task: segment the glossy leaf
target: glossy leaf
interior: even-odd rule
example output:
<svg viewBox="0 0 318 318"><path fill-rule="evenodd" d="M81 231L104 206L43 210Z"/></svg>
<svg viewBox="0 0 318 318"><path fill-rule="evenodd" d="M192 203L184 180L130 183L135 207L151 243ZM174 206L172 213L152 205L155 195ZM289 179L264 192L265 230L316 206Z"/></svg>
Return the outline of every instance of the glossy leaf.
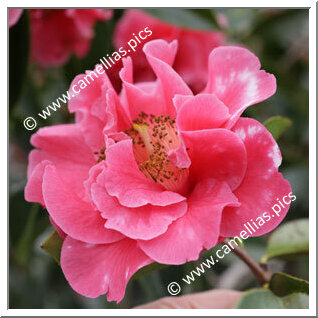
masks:
<svg viewBox="0 0 318 318"><path fill-rule="evenodd" d="M271 291L262 289L254 289L244 293L240 299L238 301L235 307L235 308L240 309L283 309L284 307L283 301L278 297L274 295Z"/></svg>
<svg viewBox="0 0 318 318"><path fill-rule="evenodd" d="M265 262L269 259L276 257L283 257L296 254L303 253L308 253L309 249L309 223L308 219L301 219L299 220L292 221L281 226L272 233L268 241L267 251L263 257L262 256L261 262Z"/></svg>
<svg viewBox="0 0 318 318"><path fill-rule="evenodd" d="M238 309L305 309L309 308L309 298L307 294L301 293L294 293L284 297L279 297L277 296L269 290L263 289L251 289L253 290L246 291L240 298L236 304L235 308Z"/></svg>
<svg viewBox="0 0 318 318"><path fill-rule="evenodd" d="M301 293L295 293L281 298L286 309L308 309L309 307L309 297L307 294Z"/></svg>
<svg viewBox="0 0 318 318"><path fill-rule="evenodd" d="M281 297L294 293L302 293L309 294L309 283L305 280L298 278L292 276L284 273L279 273L279 272L273 274L271 279L269 283L269 287L276 295Z"/></svg>

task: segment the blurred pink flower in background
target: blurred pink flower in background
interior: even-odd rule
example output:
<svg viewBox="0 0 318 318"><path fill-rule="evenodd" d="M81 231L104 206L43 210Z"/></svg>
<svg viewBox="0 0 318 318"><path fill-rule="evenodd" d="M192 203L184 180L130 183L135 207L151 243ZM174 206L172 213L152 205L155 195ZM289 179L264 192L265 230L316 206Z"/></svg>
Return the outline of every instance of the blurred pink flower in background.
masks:
<svg viewBox="0 0 318 318"><path fill-rule="evenodd" d="M36 63L42 67L60 66L67 62L71 55L75 53L79 58L83 58L88 52L90 48L92 38L94 37L94 27L97 22L107 20L112 17L113 11L104 9L30 9L31 38L31 57Z"/></svg>
<svg viewBox="0 0 318 318"><path fill-rule="evenodd" d="M9 9L9 27L11 27L15 25L21 16L23 11L23 9Z"/></svg>
<svg viewBox="0 0 318 318"><path fill-rule="evenodd" d="M147 26L153 32L148 40L161 39L170 42L177 38L179 48L173 66L174 68L190 87L194 92L198 92L203 89L207 81L207 75L208 57L213 48L225 44L225 37L221 32L217 31L198 30L176 26L160 20L140 10L126 10L123 16L119 21L116 26L114 37L114 45L117 50L124 45L133 37L133 33L137 34ZM135 52L129 54L132 56L134 67L134 79L136 82L152 80L155 78L155 74L149 65L143 52L140 45Z"/></svg>
<svg viewBox="0 0 318 318"><path fill-rule="evenodd" d="M25 191L26 200L40 203L45 206L55 227L64 239L61 255L61 266L66 278L74 290L87 297L96 297L106 293L108 301L119 301L123 298L128 281L137 270L153 262L168 264L179 264L198 259L200 253L216 245L222 237L232 237L240 234L246 222L256 218L276 203L276 199L291 192L290 185L278 171L281 161L281 155L276 142L264 126L255 120L248 118L240 118L243 111L249 106L265 100L276 92L276 78L260 69L260 63L256 56L244 48L234 47L220 47L213 50L208 57L207 84L203 93L194 96L185 81L172 67L177 54L177 41L154 40L144 45L143 51L150 66L157 77L156 81L134 84L133 79L133 62L131 58L123 59L124 67L120 73L123 89L120 95L116 93L106 75L100 76L69 102L69 111L75 113L76 123L42 128L32 136L31 143L36 149L30 153L27 185ZM278 216L263 225L254 235L262 235L274 229L285 217L289 206L285 206ZM78 83L86 74L76 76L73 83Z"/></svg>

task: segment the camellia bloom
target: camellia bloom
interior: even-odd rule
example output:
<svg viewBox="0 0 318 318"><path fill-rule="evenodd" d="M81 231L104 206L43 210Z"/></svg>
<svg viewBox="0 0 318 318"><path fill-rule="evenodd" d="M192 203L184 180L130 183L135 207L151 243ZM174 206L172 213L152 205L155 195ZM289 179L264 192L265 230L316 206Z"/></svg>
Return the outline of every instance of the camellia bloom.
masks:
<svg viewBox="0 0 318 318"><path fill-rule="evenodd" d="M9 9L9 27L11 27L15 25L17 23L21 16L23 12L23 9Z"/></svg>
<svg viewBox="0 0 318 318"><path fill-rule="evenodd" d="M94 27L96 22L108 20L112 17L113 11L102 9L30 9L31 39L31 56L34 61L42 67L57 66L61 66L67 61L74 52L78 57L82 58L89 52L91 41L94 36Z"/></svg>
<svg viewBox="0 0 318 318"><path fill-rule="evenodd" d="M142 11L136 10L126 10L123 16L116 26L114 37L114 46L118 49L125 46L130 39L134 39L133 34L138 35L140 31L147 27L152 31L152 35L147 39L151 40L158 39L163 39L169 42L177 38L179 48L174 61L173 67L181 76L194 92L198 92L202 90L206 84L208 76L207 70L208 64L208 58L211 50L225 43L225 37L220 31L212 31L188 29L167 23L151 16ZM142 51L141 46L137 46L135 52L131 54L133 60L134 68L135 81L146 81L155 79L155 75L152 69L149 65Z"/></svg>
<svg viewBox="0 0 318 318"><path fill-rule="evenodd" d="M240 117L245 108L271 96L276 90L275 77L261 70L257 57L242 47L222 47L214 49L209 56L209 78L204 93L194 96L189 88L172 67L177 51L177 41L169 43L162 40L155 40L146 44L143 49L148 61L157 77L157 81L133 84L133 64L130 58L124 59L124 66L120 74L123 84L121 95L117 95L106 75L101 75L69 102L69 110L75 113L76 123L43 128L31 137L31 143L37 148L30 153L27 185L25 191L27 201L38 202L45 206L53 224L64 240L61 255L61 266L67 280L75 291L88 297L95 297L106 293L109 301L119 301L123 298L127 282L138 269L153 262L169 264L179 264L198 259L200 253L216 245L221 238L239 235L247 221L255 220L275 204L277 199L291 192L290 185L278 171L281 160L281 154L275 140L262 124L253 119ZM286 205L278 215L263 224L253 235L261 235L272 230L282 221L288 210ZM71 86L84 78L83 74L77 76Z"/></svg>

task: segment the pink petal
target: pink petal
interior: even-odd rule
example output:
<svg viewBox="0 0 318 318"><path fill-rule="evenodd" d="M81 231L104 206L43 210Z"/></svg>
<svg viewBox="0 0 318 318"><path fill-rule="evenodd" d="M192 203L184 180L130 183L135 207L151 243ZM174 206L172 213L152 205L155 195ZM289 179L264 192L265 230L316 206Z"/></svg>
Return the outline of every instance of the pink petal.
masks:
<svg viewBox="0 0 318 318"><path fill-rule="evenodd" d="M128 207L138 207L148 204L160 206L165 206L183 201L185 198L178 194L170 191L166 191L162 186L145 177L139 169L136 162L133 152L131 140L124 140L110 147L106 151L106 157L107 169L105 173L105 185L108 193L112 196L116 196L121 205Z"/></svg>
<svg viewBox="0 0 318 318"><path fill-rule="evenodd" d="M170 224L185 213L187 209L187 205L185 201L163 207L150 205L150 204L135 208L128 208L119 204L117 198L109 196L105 190L101 185L95 183L92 186L92 196L93 200L101 214L107 220L105 224L105 228L116 230L133 239L151 239L165 232Z"/></svg>
<svg viewBox="0 0 318 318"><path fill-rule="evenodd" d="M123 110L117 95L114 90L106 74L99 74L96 69L102 65L96 65L94 71L86 71L86 74L83 74L76 76L71 85L69 90L72 94L73 87L77 92L80 88L80 81L86 83L85 76L90 83L71 99L69 103L70 112L76 112L76 122L80 123L80 126L86 141L93 151L98 151L104 146L103 131L106 127L108 132L112 132L126 129L128 120L127 116ZM90 73L93 80L89 77ZM96 76L92 72L95 72Z"/></svg>
<svg viewBox="0 0 318 318"><path fill-rule="evenodd" d="M190 178L195 181L196 181L206 178L212 178L221 181L226 181L232 190L238 187L244 177L247 163L245 146L241 139L234 133L228 130L217 128L219 129L184 132L182 134L186 145L189 149L188 153L191 160L190 173Z"/></svg>
<svg viewBox="0 0 318 318"><path fill-rule="evenodd" d="M138 242L140 247L149 257L158 262L168 264L182 264L186 262L198 259L200 252L204 249L209 249L217 244L219 236L219 230L222 212L224 207L228 205L237 205L237 199L232 193L228 185L224 182L215 182L211 179L198 183L188 200L188 210L186 214L172 223L164 234L158 237L148 241L139 240Z"/></svg>
<svg viewBox="0 0 318 318"><path fill-rule="evenodd" d="M175 108L177 112L178 113L182 106L187 102L192 100L193 96L191 95L178 95L178 94L173 97L173 101Z"/></svg>
<svg viewBox="0 0 318 318"><path fill-rule="evenodd" d="M122 59L123 63L123 66L119 73L120 73L120 77L122 81L128 83L132 84L133 82L133 65L132 60L130 56L127 57Z"/></svg>
<svg viewBox="0 0 318 318"><path fill-rule="evenodd" d="M191 91L180 76L175 72L171 66L172 61L173 62L177 49L177 41L172 41L169 45L166 41L160 40L155 40L144 44L143 50L146 55L148 61L156 75L158 79L161 90L164 97L166 110L163 114L175 115L175 108L172 101L173 97L177 94L186 95L192 95Z"/></svg>
<svg viewBox="0 0 318 318"><path fill-rule="evenodd" d="M222 126L222 125L229 117L228 109L222 102L218 100L216 96L211 94L200 94L193 97L190 97L180 108L177 115L177 125L180 131L190 131L208 129L217 128Z"/></svg>
<svg viewBox="0 0 318 318"><path fill-rule="evenodd" d="M105 160L101 161L92 167L89 172L89 176L87 180L84 183L85 190L90 202L95 203L93 202L92 201L92 195L91 190L92 184L96 183L97 181L98 176L103 172L105 165Z"/></svg>
<svg viewBox="0 0 318 318"><path fill-rule="evenodd" d="M78 31L81 35L83 35L88 38L92 38L94 35L93 29L94 25L98 20L101 21L107 20L111 18L113 14L113 10L97 9L66 9L66 15L73 18Z"/></svg>
<svg viewBox="0 0 318 318"><path fill-rule="evenodd" d="M31 143L42 151L35 150L30 157L30 163L32 167L43 160L47 160L51 161L60 173L63 182L72 187L80 196L84 197L85 193L83 183L88 177L88 171L96 162L92 151L86 144L78 125L74 124L67 125L61 125L42 128L35 134L31 138ZM30 167L29 172L30 174L31 169Z"/></svg>
<svg viewBox="0 0 318 318"><path fill-rule="evenodd" d="M204 88L207 82L208 76L208 58L211 51L218 46L225 44L225 37L221 32L213 31L196 30L185 28L180 28L181 32L178 38L178 42L179 46L177 55L173 66L176 71L190 87L195 92L201 92Z"/></svg>
<svg viewBox="0 0 318 318"><path fill-rule="evenodd" d="M36 134L32 135L31 140L32 145L45 151L55 153L65 160L72 160L73 162L85 164L90 164L94 162L94 158L88 147L83 143L83 139L78 125L74 124L66 124L64 125L59 125L41 128Z"/></svg>
<svg viewBox="0 0 318 318"><path fill-rule="evenodd" d="M140 113L143 112L150 114L158 115L167 114L166 101L160 85L155 81L144 83L133 84L132 79L132 62L129 56L127 59L123 59L124 68L120 71L120 76L123 83L122 99L121 99L124 106L130 116L131 121L136 118L137 118Z"/></svg>
<svg viewBox="0 0 318 318"><path fill-rule="evenodd" d="M178 148L170 150L168 153L168 157L175 166L181 168L189 168L190 164L191 166L191 161L188 155L185 144L183 140L182 136L180 136L180 145Z"/></svg>
<svg viewBox="0 0 318 318"><path fill-rule="evenodd" d="M28 161L27 173L27 177L28 179L30 178L33 171L39 163L40 163L44 160L46 160L46 158L44 154L45 153L40 150L36 149L34 149L30 151Z"/></svg>
<svg viewBox="0 0 318 318"><path fill-rule="evenodd" d="M66 62L73 53L82 58L88 53L91 45L91 41L94 36L94 28L98 20L99 22L109 18L110 14L102 11L98 13L99 9L29 9L31 32L31 56L41 67L60 66Z"/></svg>
<svg viewBox="0 0 318 318"><path fill-rule="evenodd" d="M33 9L28 10L30 19L31 45L31 57L36 63L42 67L55 66L59 66L65 63L71 55L74 41L74 25L72 20L65 17L65 10L59 10L50 9L49 14L47 9Z"/></svg>
<svg viewBox="0 0 318 318"><path fill-rule="evenodd" d="M132 37L132 33L138 34L147 28L152 31L151 35L143 40L142 44L151 40L159 39L167 41L168 43L174 40L178 40L178 48L173 66L176 71L196 93L202 90L207 81L208 59L210 53L212 49L224 43L224 37L221 32L213 31L196 30L189 28L178 27L177 25L170 24L156 18L140 10L125 10L124 14L116 24L113 38L115 46L117 50L121 47L125 47ZM139 45L131 56L134 62L135 78L135 82L146 81L153 81L154 75L141 50L142 45ZM166 54L161 49L159 54ZM172 66L171 58L168 62Z"/></svg>
<svg viewBox="0 0 318 318"><path fill-rule="evenodd" d="M117 241L123 237L120 233L112 230L105 229L104 224L104 219L100 216L99 212L95 211L90 204L80 199L74 192L72 188L66 186L59 175L57 169L53 166L46 166L43 179L43 195L46 208L56 224L66 233L76 239L91 243L109 243Z"/></svg>
<svg viewBox="0 0 318 318"><path fill-rule="evenodd" d="M69 90L72 94L74 89L77 92L80 88L81 81L88 85L84 88L71 99L68 105L70 112L82 111L86 111L90 112L97 117L101 114L105 112L104 106L106 93L109 88L112 88L112 85L106 73L104 74L99 74L96 70L103 66L98 63L93 71L88 70L83 74L77 75L72 82ZM91 82L90 84L87 84L87 80ZM92 73L90 72L95 72L96 76ZM89 75L94 79L92 80Z"/></svg>
<svg viewBox="0 0 318 318"><path fill-rule="evenodd" d="M233 128L234 132L241 137L244 142L247 152L247 170L243 182L234 192L242 206L238 208L226 208L222 218L221 235L226 237L238 235L243 230L247 231L244 225L247 221L251 223L251 219L257 223L263 223L259 218L257 221L257 217L262 216L263 212L267 212L271 216L271 220L267 220L263 218L266 222L254 233L250 236L257 236L262 235L274 229L284 218L290 206L286 205L281 210L278 217L271 209L274 204L278 204L277 198L280 200L292 191L289 182L278 172L278 168L281 163L281 155L278 147L274 139L264 126L252 119L248 118L241 118Z"/></svg>
<svg viewBox="0 0 318 318"><path fill-rule="evenodd" d="M9 9L9 28L15 25L21 16L23 12L23 9Z"/></svg>
<svg viewBox="0 0 318 318"><path fill-rule="evenodd" d="M85 139L85 143L90 147L90 151L93 152L98 151L105 146L104 141L103 135L103 131L105 124L106 123L102 121L98 118L92 115L88 112L84 112L80 114L76 114L75 119L76 117L76 122L78 122L80 126L83 137Z"/></svg>
<svg viewBox="0 0 318 318"><path fill-rule="evenodd" d="M167 41L161 40L155 40L150 43L149 43L142 48L145 53L150 65L153 67L154 71L158 65L153 61L158 60L159 60L168 65L168 66L172 66L178 49L178 46L177 41L171 41L169 44Z"/></svg>
<svg viewBox="0 0 318 318"><path fill-rule="evenodd" d="M129 140L132 138L123 132L108 133L106 134L104 130L105 138L105 142L106 148L110 147L112 145L117 142L124 140Z"/></svg>
<svg viewBox="0 0 318 318"><path fill-rule="evenodd" d="M164 109L164 104L160 94L156 94L157 86L155 83L149 83L153 86L151 91L145 91L141 86L132 84L132 63L130 58L126 58L128 59L123 59L124 66L120 73L120 76L123 83L122 100L123 105L129 114L131 122L135 117L136 119L141 112L158 115L163 113Z"/></svg>
<svg viewBox="0 0 318 318"><path fill-rule="evenodd" d="M55 230L58 234L63 241L65 239L67 235L54 221L52 217L49 217L51 223Z"/></svg>
<svg viewBox="0 0 318 318"><path fill-rule="evenodd" d="M139 269L153 262L150 258L145 255L137 246L135 241L128 239L124 239L112 244L102 244L96 245L88 244L75 240L68 236L64 241L61 254L61 267L66 278L73 289L80 294L88 297L95 298L103 294L107 293L107 300L120 302L124 296L126 286L131 276Z"/></svg>
<svg viewBox="0 0 318 318"><path fill-rule="evenodd" d="M228 107L231 117L226 127L232 127L243 112L247 107L260 102L268 98L274 94L276 90L276 80L274 76L260 69L260 63L257 57L252 53L246 49L239 47L233 47L228 46L216 48L212 51L209 58L209 74L208 83L205 92L214 94Z"/></svg>
<svg viewBox="0 0 318 318"><path fill-rule="evenodd" d="M42 206L46 206L45 205L43 197L42 190L43 177L45 169L47 165L52 164L49 160L45 160L36 165L36 166L28 177L28 181L25 190L24 195L25 193L25 200L31 202L37 202L41 204Z"/></svg>

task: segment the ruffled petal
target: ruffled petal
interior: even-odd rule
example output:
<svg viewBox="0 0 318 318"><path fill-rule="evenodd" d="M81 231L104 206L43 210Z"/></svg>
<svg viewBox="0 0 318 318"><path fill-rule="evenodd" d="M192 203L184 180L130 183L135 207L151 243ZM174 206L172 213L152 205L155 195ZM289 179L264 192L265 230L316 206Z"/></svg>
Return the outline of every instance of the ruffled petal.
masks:
<svg viewBox="0 0 318 318"><path fill-rule="evenodd" d="M151 239L165 232L171 223L178 218L183 216L187 209L187 205L185 201L163 207L150 205L150 204L135 208L128 208L119 204L117 198L109 196L105 190L101 185L95 183L92 186L92 198L102 216L107 220L105 224L105 228L116 230L128 237L134 239Z"/></svg>
<svg viewBox="0 0 318 318"><path fill-rule="evenodd" d="M207 86L203 92L215 94L228 108L231 116L226 126L228 128L233 126L239 117L247 107L260 102L268 98L274 94L276 90L276 80L274 76L260 69L260 63L257 57L245 48L225 46L214 49L209 56L209 74Z"/></svg>
<svg viewBox="0 0 318 318"><path fill-rule="evenodd" d="M232 190L238 187L244 177L247 163L245 146L241 139L234 133L225 129L214 129L210 130L205 130L181 133L188 148L188 153L191 160L190 173L190 178L195 182L207 178L212 178L221 181L227 182Z"/></svg>
<svg viewBox="0 0 318 318"><path fill-rule="evenodd" d="M122 92L121 97L122 102L126 111L129 115L130 121L138 117L141 112L157 115L165 114L166 109L164 99L156 82L149 82L145 85L146 84L134 84L132 80L132 61L130 57L123 59L123 68L120 72L120 76L123 83L123 88Z"/></svg>
<svg viewBox="0 0 318 318"><path fill-rule="evenodd" d="M220 32L216 31L194 30L195 29L180 28L180 35L178 38L178 42L179 46L175 62L173 66L176 71L180 75L193 91L197 93L202 91L207 83L208 73L208 58L211 51L218 46L225 44L225 36Z"/></svg>
<svg viewBox="0 0 318 318"><path fill-rule="evenodd" d="M128 207L138 207L148 204L160 206L165 206L183 201L186 198L174 192L167 191L160 185L145 177L139 169L136 162L133 152L131 140L124 140L113 145L106 150L106 158L107 168L105 172L105 186L109 195L117 197L121 205Z"/></svg>
<svg viewBox="0 0 318 318"><path fill-rule="evenodd" d="M120 302L125 293L125 289L130 278L137 270L153 262L149 257L144 254L135 241L128 239L124 239L112 244L99 244L97 245L89 244L75 240L68 236L64 241L61 254L61 267L66 278L73 289L80 294L89 297L94 298L107 293L107 300Z"/></svg>
<svg viewBox="0 0 318 318"><path fill-rule="evenodd" d="M75 93L69 103L69 110L76 113L76 122L79 123L84 137L87 143L93 151L97 151L104 146L103 139L103 130L107 129L107 132L114 132L119 130L123 130L127 128L127 122L128 118L109 79L101 65L97 65L93 71L86 71L86 73L76 76L70 86L69 91L72 93L75 89Z"/></svg>
<svg viewBox="0 0 318 318"><path fill-rule="evenodd" d="M105 98L107 90L112 87L112 85L102 66L103 65L97 64L93 71L88 70L83 74L77 75L72 82L69 90L71 93L75 93L74 97L69 101L68 106L70 112L86 111L91 113L97 117L101 114L105 120ZM80 90L79 94L77 92Z"/></svg>
<svg viewBox="0 0 318 318"><path fill-rule="evenodd" d="M140 247L149 257L158 262L168 264L182 264L186 262L198 259L200 252L204 249L209 249L218 243L219 231L221 219L221 215L224 207L228 205L238 205L238 201L227 184L224 182L215 182L211 179L198 183L188 200L188 210L186 214L172 223L164 234L151 240L146 241L142 240L138 241Z"/></svg>
<svg viewBox="0 0 318 318"><path fill-rule="evenodd" d="M74 189L80 197L85 197L85 191L82 183L87 179L89 170L96 162L92 151L86 144L78 124L70 124L68 125L61 125L42 128L35 134L31 137L31 144L41 150L34 150L29 157L30 165L28 172L30 178L31 173L37 164L44 160L47 160L53 163L53 164L60 173L63 182ZM34 187L34 191L40 191L40 190Z"/></svg>
<svg viewBox="0 0 318 318"><path fill-rule="evenodd" d="M54 166L50 165L45 168L43 180L43 194L45 205L50 215L56 224L66 233L76 239L89 243L109 243L117 241L123 237L119 232L107 229L104 226L105 220L100 216L99 212L94 210L90 204L80 199L72 189L66 186L59 175L57 170Z"/></svg>
<svg viewBox="0 0 318 318"><path fill-rule="evenodd" d="M211 94L199 94L186 100L180 108L177 115L177 120L176 120L179 131L191 131L207 129L217 128L221 127L224 122L229 118L229 114L228 109L215 95Z"/></svg>
<svg viewBox="0 0 318 318"><path fill-rule="evenodd" d="M43 206L45 206L42 190L43 177L45 169L47 165L52 164L49 160L44 160L35 167L30 175L29 175L27 184L25 188L25 192L24 193L26 201L39 203Z"/></svg>
<svg viewBox="0 0 318 318"><path fill-rule="evenodd" d="M243 224L254 221L257 224L262 224L256 232L248 235L253 236L262 235L274 229L284 218L289 208L289 204L283 203L283 197L292 192L289 182L278 172L278 168L281 163L281 155L277 144L265 127L255 120L248 118L241 118L233 128L234 132L241 137L244 142L247 152L247 170L243 182L234 192L242 206L236 208L226 208L223 213L221 229L221 235L226 237L238 235L243 230L248 231ZM280 211L278 216L271 208L276 204L276 211ZM280 206L278 199L282 202L285 208ZM290 203L291 199L287 197L285 201ZM270 216L268 217L263 216L264 211Z"/></svg>
<svg viewBox="0 0 318 318"><path fill-rule="evenodd" d="M176 114L172 99L176 94L187 95L192 95L191 91L180 76L175 72L171 66L174 60L177 50L177 41L173 41L169 44L163 40L155 40L144 44L143 50L146 55L148 61L156 75L158 79L158 85L160 85L161 93L164 97L164 104L166 109L163 114L167 114L175 117Z"/></svg>
<svg viewBox="0 0 318 318"><path fill-rule="evenodd" d="M116 24L113 39L115 48L125 47L130 40L132 33L144 35L143 43L151 40L160 39L169 42L178 39L178 49L173 66L177 73L181 76L194 92L198 92L202 90L206 84L207 80L208 58L211 51L216 47L225 43L225 37L221 32L206 30L197 30L189 28L185 28L162 21L140 10L125 10L124 14ZM152 81L155 77L144 56L141 51L141 44L134 49L137 51L131 54L136 72L135 79L137 82L144 81ZM150 37L145 35L151 30Z"/></svg>

